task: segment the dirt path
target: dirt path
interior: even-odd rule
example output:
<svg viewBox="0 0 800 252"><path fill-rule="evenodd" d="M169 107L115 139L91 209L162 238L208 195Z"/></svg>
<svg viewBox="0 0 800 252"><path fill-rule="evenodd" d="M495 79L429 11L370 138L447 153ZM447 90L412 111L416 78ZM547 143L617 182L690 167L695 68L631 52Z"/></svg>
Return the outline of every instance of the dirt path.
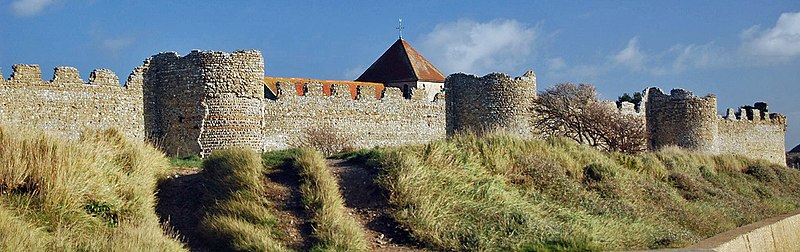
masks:
<svg viewBox="0 0 800 252"><path fill-rule="evenodd" d="M331 169L332 173L338 178L340 187L348 210L365 229L370 248L374 251L410 251L419 250L420 246L413 241L407 231L400 229L398 224L388 214L388 193L374 183L377 172L343 160L328 160L327 164Z"/></svg>
<svg viewBox="0 0 800 252"><path fill-rule="evenodd" d="M306 215L303 207L299 190L299 185L300 177L291 168L281 167L276 167L266 175L266 179L263 180L266 191L265 197L272 203L277 211L273 213L277 219L277 228L285 233L278 236L288 248L298 251L308 251L311 247L311 226Z"/></svg>
<svg viewBox="0 0 800 252"><path fill-rule="evenodd" d="M175 232L177 232L183 242L188 246L191 251L211 251L203 241L198 238L196 231L199 221L199 210L201 206L202 190L200 190L200 179L197 173L201 170L197 168L177 168L168 179L159 184L156 195L158 199L156 210L162 224L171 226Z"/></svg>

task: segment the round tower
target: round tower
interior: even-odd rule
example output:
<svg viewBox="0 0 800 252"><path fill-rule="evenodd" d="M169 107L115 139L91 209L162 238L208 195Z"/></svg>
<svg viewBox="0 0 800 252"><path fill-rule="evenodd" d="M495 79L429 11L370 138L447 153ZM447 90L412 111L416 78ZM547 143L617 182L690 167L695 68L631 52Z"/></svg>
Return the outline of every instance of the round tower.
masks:
<svg viewBox="0 0 800 252"><path fill-rule="evenodd" d="M205 155L214 150L226 147L246 147L260 151L262 145L261 122L263 118L262 105L264 97L264 62L260 52L253 50L228 53L196 50L185 56L181 57L174 53L161 53L150 58L147 62L148 68L144 75L145 113L146 131L150 140L159 144L168 155L179 156L196 154Z"/></svg>
<svg viewBox="0 0 800 252"><path fill-rule="evenodd" d="M682 89L673 89L668 96L657 88L650 88L647 93L646 118L646 125L649 136L648 147L652 150L656 150L662 147L673 145L693 150L715 152L717 147L715 142L718 134L717 119L717 104L716 97L712 95L697 97L690 92Z"/></svg>
<svg viewBox="0 0 800 252"><path fill-rule="evenodd" d="M514 78L502 73L493 73L480 77L459 73L448 76L445 82L446 103L446 131L448 136L461 132L471 132L479 134L488 133L495 131L508 131L525 135L530 135L530 110L536 95L536 80L535 75L532 71L528 71L523 76Z"/></svg>

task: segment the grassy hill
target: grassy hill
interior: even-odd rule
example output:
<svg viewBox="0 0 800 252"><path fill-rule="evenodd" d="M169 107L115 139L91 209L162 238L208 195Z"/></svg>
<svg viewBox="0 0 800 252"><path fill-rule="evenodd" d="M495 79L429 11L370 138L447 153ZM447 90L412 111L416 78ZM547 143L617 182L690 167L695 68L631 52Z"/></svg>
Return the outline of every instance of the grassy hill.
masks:
<svg viewBox="0 0 800 252"><path fill-rule="evenodd" d="M38 133L0 128L0 251L55 251L72 250L103 251L185 251L183 241L194 249L237 251L343 251L431 249L440 250L590 251L682 247L727 230L796 209L800 203L800 171L765 162L731 155L706 155L673 148L636 155L603 152L562 139L528 140L501 134L482 137L463 135L422 145L357 150L327 159L312 149L295 149L260 154L240 148L215 152L202 163L203 168L168 178L169 162L159 151L140 143L128 141L116 131L89 132L79 141L56 140ZM159 215L168 228L160 225L155 206L157 185L162 206ZM180 225L169 222L174 218Z"/></svg>
<svg viewBox="0 0 800 252"><path fill-rule="evenodd" d="M160 152L142 143L128 141L117 131L94 132L86 133L80 141L67 141L49 137L41 133L0 127L0 251L184 251L183 245L170 235L164 232L154 211L154 191L158 176L169 169L168 161Z"/></svg>
<svg viewBox="0 0 800 252"><path fill-rule="evenodd" d="M617 153L606 153L562 139L526 140L507 135L481 137L466 135L422 145L360 150L336 156L350 161L345 169L360 169L367 176L352 180L343 179L341 174L332 175L331 161L308 149L264 153L260 178L266 184L271 178L268 174L285 171L294 174L289 178L297 183L294 189L304 207L291 214L309 226L303 247L291 246L283 237L288 233L277 218L267 226L273 236L262 236L256 244L271 244L281 249L360 250L381 248L380 238L392 232L403 233L413 242L386 246L422 249L447 250L588 251L682 247L727 230L795 209L800 203L800 172L782 166L736 156L699 154L674 148L634 156ZM368 196L366 201L379 201L377 214L386 213L394 231L378 230L358 205L350 201L354 194ZM243 197L238 204L263 207L252 212L282 213L286 211L260 197ZM237 168L220 169L206 161L206 172L213 169L234 174ZM248 168L249 178L235 181L256 181L256 172ZM227 233L226 237L240 237L252 232L243 230L239 235ZM235 218L252 222L253 218L245 214ZM255 152L237 159L254 160ZM360 184L373 184L377 189L363 189ZM232 208L214 212L241 212ZM246 154L218 154L240 156Z"/></svg>
<svg viewBox="0 0 800 252"><path fill-rule="evenodd" d="M506 134L485 137L461 136L424 145L364 151L352 154L351 158L370 161L380 170L379 184L388 190L394 218L418 240L432 248L450 250L481 250L493 248L520 250L543 250L561 247L571 250L597 249L610 250L681 247L736 227L795 209L800 203L800 172L782 166L731 155L716 156L694 153L674 148L633 156L616 153L605 153L561 139L539 140L523 140Z"/></svg>

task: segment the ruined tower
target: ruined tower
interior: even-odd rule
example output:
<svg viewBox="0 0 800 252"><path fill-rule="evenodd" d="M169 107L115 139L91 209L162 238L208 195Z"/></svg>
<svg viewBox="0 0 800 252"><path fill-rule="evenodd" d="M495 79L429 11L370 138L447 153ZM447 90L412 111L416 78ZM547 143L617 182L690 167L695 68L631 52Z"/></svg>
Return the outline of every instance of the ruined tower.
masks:
<svg viewBox="0 0 800 252"><path fill-rule="evenodd" d="M499 73L492 73L481 77L460 73L449 75L445 81L446 105L446 130L448 136L460 132L468 131L480 134L498 130L505 130L525 135L530 135L531 108L536 95L536 78L533 71L528 71L523 76L513 78L507 74Z"/></svg>
<svg viewBox="0 0 800 252"><path fill-rule="evenodd" d="M657 88L650 88L647 93L646 118L646 126L649 137L648 147L653 150L666 146L673 145L693 150L712 152L718 151L715 141L718 133L717 126L717 104L716 97L712 95L701 97L695 96L691 92L681 89L673 89L668 96Z"/></svg>

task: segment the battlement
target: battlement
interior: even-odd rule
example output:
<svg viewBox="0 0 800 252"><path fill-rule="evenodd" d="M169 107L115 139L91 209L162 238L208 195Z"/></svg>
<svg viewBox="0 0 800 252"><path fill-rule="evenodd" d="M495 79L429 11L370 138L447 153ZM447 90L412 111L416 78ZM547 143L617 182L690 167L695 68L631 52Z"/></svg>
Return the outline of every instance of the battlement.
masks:
<svg viewBox="0 0 800 252"><path fill-rule="evenodd" d="M120 85L117 75L107 69L96 69L90 73L88 82L82 79L78 70L73 67L61 66L54 68L53 77L48 81L43 80L39 64L18 64L13 66L13 72L10 79L0 78L0 119L6 125L22 125L44 129L53 134L70 139L77 139L84 130L92 129L116 128L132 139L144 139L144 132L142 124L144 111L141 85L142 71L136 69L129 77L124 87Z"/></svg>
<svg viewBox="0 0 800 252"><path fill-rule="evenodd" d="M742 121L760 124L779 125L786 126L786 118L784 115L776 113L769 113L767 103L763 102L757 102L752 105L747 105L741 106L735 110L732 108L728 108L725 115L722 118L729 121Z"/></svg>
<svg viewBox="0 0 800 252"><path fill-rule="evenodd" d="M49 85L54 87L59 86L63 87L100 86L130 88L141 88L142 71L140 67L136 69L129 75L128 80L123 87L120 84L119 79L115 73L108 69L95 69L90 73L88 82L81 79L79 70L73 67L61 66L54 68L54 73L52 78L48 81L43 80L40 67L36 64L17 64L12 66L13 71L9 79L0 78L0 84L15 86L38 85L46 86Z"/></svg>
<svg viewBox="0 0 800 252"><path fill-rule="evenodd" d="M649 136L649 147L654 150L664 146L675 145L690 149L715 153L727 153L744 155L754 158L762 158L778 163L785 163L785 155L784 138L786 127L786 121L785 116L774 113L769 115L766 102L758 102L751 106L743 106L736 110L728 108L724 116L717 116L717 101L715 96L710 95L699 97L684 89L673 89L668 96L657 88L649 88L646 93L646 124Z"/></svg>
<svg viewBox="0 0 800 252"><path fill-rule="evenodd" d="M660 88L656 87L651 87L646 90L647 98L647 102L693 102L691 101L710 103L716 103L716 95L711 94L701 97L695 95L690 91L683 89L678 88L671 90L669 95L665 94Z"/></svg>
<svg viewBox="0 0 800 252"><path fill-rule="evenodd" d="M401 89L394 87L386 87L379 83L344 81L317 80L307 79L282 78L267 78L267 88L265 96L270 100L275 100L302 97L328 97L338 99L361 101L426 101L423 94L417 97L406 98ZM411 88L412 93L419 93L416 88ZM444 99L437 99L440 102Z"/></svg>

